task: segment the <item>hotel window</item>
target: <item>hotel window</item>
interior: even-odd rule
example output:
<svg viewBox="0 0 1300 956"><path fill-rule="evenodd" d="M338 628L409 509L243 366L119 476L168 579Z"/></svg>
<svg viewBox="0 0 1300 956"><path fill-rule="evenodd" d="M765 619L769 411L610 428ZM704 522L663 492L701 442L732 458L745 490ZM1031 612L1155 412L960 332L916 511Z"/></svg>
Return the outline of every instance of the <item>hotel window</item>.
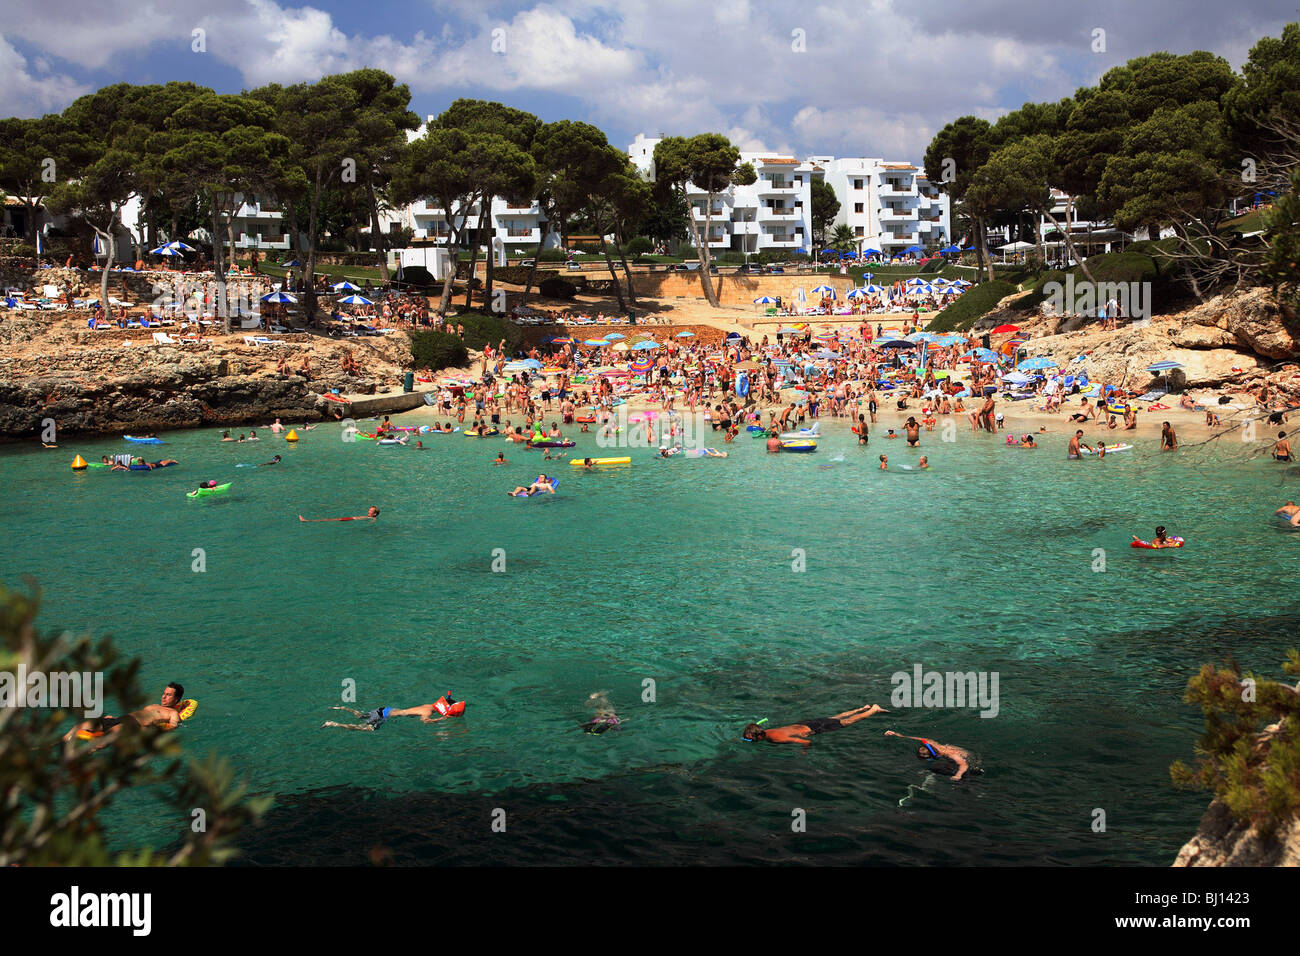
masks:
<svg viewBox="0 0 1300 956"><path fill-rule="evenodd" d="M864 227L858 225L855 229L855 236L860 238L864 236Z"/></svg>
<svg viewBox="0 0 1300 956"><path fill-rule="evenodd" d="M802 176L797 174L794 178L794 185L798 186L802 185Z"/></svg>
<svg viewBox="0 0 1300 956"><path fill-rule="evenodd" d="M861 190L863 187L863 179L853 179L853 188L856 190Z"/></svg>
<svg viewBox="0 0 1300 956"><path fill-rule="evenodd" d="M854 207L854 211L856 214L860 214L864 212L864 203L856 203Z"/></svg>

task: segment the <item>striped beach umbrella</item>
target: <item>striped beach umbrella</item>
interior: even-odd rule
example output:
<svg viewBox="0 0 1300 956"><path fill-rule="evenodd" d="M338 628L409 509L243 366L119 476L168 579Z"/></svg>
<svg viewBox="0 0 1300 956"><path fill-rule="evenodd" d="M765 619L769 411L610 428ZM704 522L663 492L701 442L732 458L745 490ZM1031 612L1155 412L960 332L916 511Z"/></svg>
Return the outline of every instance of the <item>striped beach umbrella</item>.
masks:
<svg viewBox="0 0 1300 956"><path fill-rule="evenodd" d="M335 284L331 287L333 291L339 292L342 291L360 291L360 287L353 284L347 281L342 281Z"/></svg>
<svg viewBox="0 0 1300 956"><path fill-rule="evenodd" d="M359 295L349 295L339 299L339 304L354 305L372 305L373 301Z"/></svg>

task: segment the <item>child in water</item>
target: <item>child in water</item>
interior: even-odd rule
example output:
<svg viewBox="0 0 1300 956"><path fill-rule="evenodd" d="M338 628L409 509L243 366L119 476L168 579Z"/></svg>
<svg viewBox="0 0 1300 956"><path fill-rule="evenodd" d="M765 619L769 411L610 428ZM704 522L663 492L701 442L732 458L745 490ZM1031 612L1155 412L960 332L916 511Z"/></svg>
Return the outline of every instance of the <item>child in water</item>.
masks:
<svg viewBox="0 0 1300 956"><path fill-rule="evenodd" d="M879 470L887 470L887 456L883 455L879 456L880 463Z"/></svg>

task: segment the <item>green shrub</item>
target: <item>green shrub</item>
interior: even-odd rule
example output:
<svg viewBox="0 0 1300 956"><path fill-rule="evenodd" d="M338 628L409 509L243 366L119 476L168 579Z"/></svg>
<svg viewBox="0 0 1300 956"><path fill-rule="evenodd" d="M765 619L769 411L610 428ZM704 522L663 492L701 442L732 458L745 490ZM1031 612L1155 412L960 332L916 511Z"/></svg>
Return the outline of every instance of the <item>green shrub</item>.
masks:
<svg viewBox="0 0 1300 956"><path fill-rule="evenodd" d="M649 238L642 236L636 236L627 243L624 249L626 255L630 258L636 258L641 256L650 251L653 247L653 243Z"/></svg>
<svg viewBox="0 0 1300 956"><path fill-rule="evenodd" d="M23 257L28 258L35 257L37 253L35 246L24 242L21 242L14 245L9 254L18 257Z"/></svg>
<svg viewBox="0 0 1300 956"><path fill-rule="evenodd" d="M1031 314L1037 312L1041 303L1048 297L1048 293L1044 290L1048 283L1055 282L1065 285L1067 273L1060 270L1049 270L1037 280L1026 295L1015 302L1012 308L1016 311L1025 314Z"/></svg>
<svg viewBox="0 0 1300 956"><path fill-rule="evenodd" d="M540 254L536 257L539 262L564 262L567 258L566 254L561 250L552 248L542 250Z"/></svg>
<svg viewBox="0 0 1300 956"><path fill-rule="evenodd" d="M467 347L481 351L488 343L495 348L504 338L507 346L507 354L511 354L523 344L523 333L519 326L504 316L478 311L461 312L455 317L454 322L463 325L465 330L464 341Z"/></svg>
<svg viewBox="0 0 1300 956"><path fill-rule="evenodd" d="M1001 299L1016 292L1018 287L1006 281L996 280L971 287L954 302L939 313L929 324L928 330L937 332L968 331L981 316L994 309Z"/></svg>
<svg viewBox="0 0 1300 956"><path fill-rule="evenodd" d="M414 367L418 369L427 369L438 371L445 368L465 366L468 362L468 351L465 343L453 334L440 331L423 330L417 331L408 331Z"/></svg>

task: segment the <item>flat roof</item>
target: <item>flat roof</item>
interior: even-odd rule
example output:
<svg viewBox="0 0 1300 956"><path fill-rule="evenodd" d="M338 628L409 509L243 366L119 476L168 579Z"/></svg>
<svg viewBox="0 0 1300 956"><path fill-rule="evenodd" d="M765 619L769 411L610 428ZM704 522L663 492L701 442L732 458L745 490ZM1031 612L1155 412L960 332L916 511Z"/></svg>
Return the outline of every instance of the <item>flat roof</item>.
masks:
<svg viewBox="0 0 1300 956"><path fill-rule="evenodd" d="M793 158L787 158L778 157L774 158L760 158L758 161L766 165L799 165L799 161Z"/></svg>

